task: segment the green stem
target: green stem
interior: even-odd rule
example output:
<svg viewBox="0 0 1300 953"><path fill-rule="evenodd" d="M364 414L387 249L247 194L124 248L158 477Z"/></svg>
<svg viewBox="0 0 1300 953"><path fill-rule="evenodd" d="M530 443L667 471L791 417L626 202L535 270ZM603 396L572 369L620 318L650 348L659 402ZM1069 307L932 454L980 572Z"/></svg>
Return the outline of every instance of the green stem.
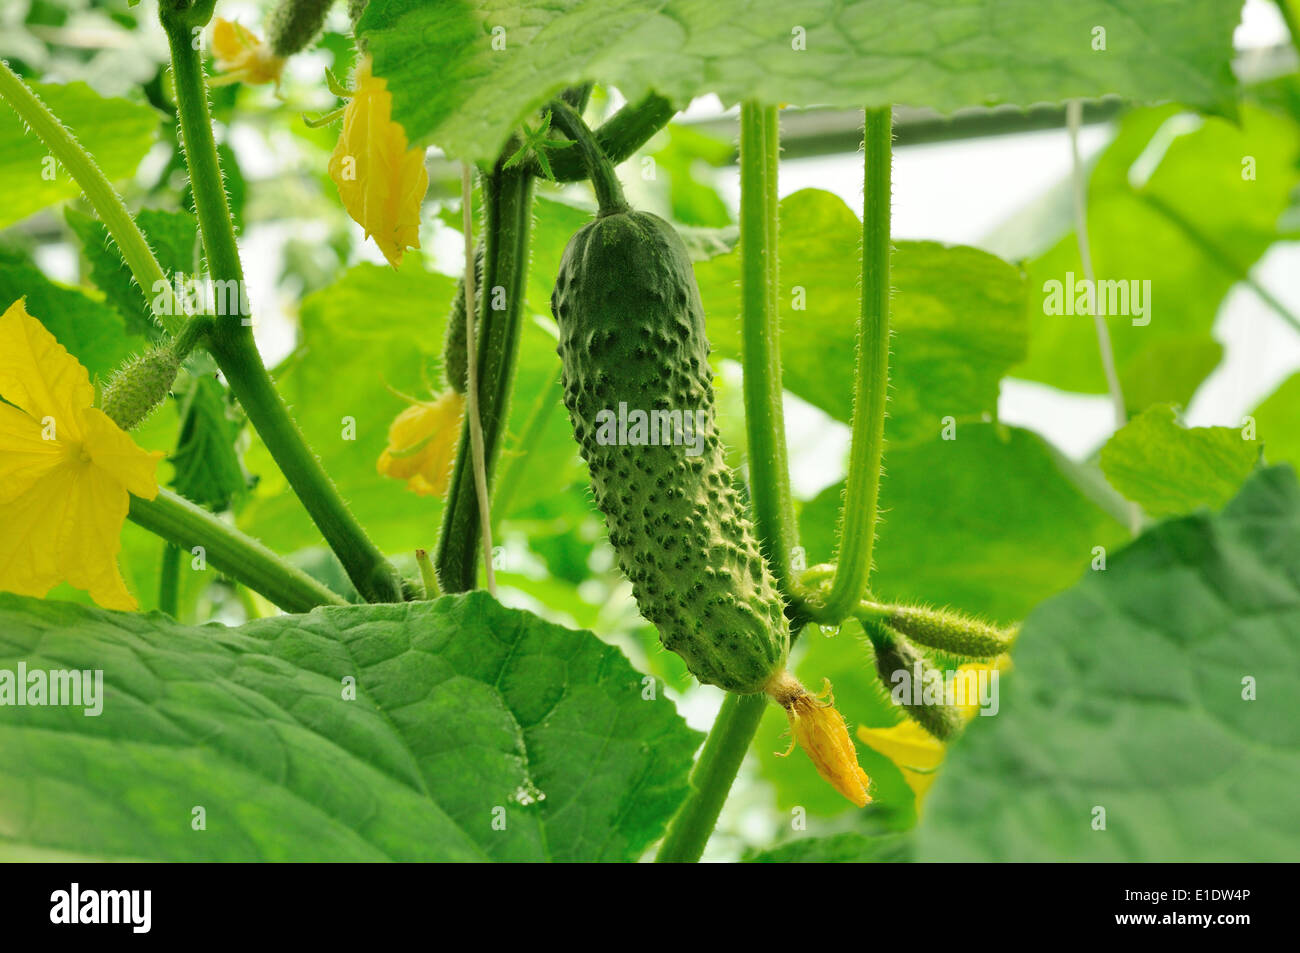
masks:
<svg viewBox="0 0 1300 953"><path fill-rule="evenodd" d="M178 617L179 597L179 572L181 557L181 550L174 542L166 541L163 547L159 586L158 609L174 618Z"/></svg>
<svg viewBox="0 0 1300 953"><path fill-rule="evenodd" d="M630 157L671 120L677 111L671 102L651 92L635 103L627 103L596 130L593 135L601 152L615 166ZM588 177L588 171L582 156L571 149L556 154L551 160L553 175L558 182L579 181ZM528 171L539 176L540 170L534 161Z"/></svg>
<svg viewBox="0 0 1300 953"><path fill-rule="evenodd" d="M740 229L743 359L751 492L756 530L764 553L787 600L794 591L791 558L796 536L789 482L784 423L777 295L778 263L778 224L777 181L779 150L778 109L745 102L741 111L741 218ZM700 858L767 706L766 695L727 695L690 777L692 791L674 819L655 859L660 862L695 862Z"/></svg>
<svg viewBox="0 0 1300 953"><path fill-rule="evenodd" d="M288 413L265 368L241 307L232 313L216 316L207 344L246 414L330 547L334 550L359 593L370 602L402 602L404 592L401 578L355 520ZM214 281L234 282L241 302L246 301L244 276L215 144L200 56L192 44L192 31L206 24L212 3L202 0L195 7L177 11L181 0L161 0L160 15L171 52L181 136L209 269Z"/></svg>
<svg viewBox="0 0 1300 953"><path fill-rule="evenodd" d="M740 147L740 236L743 363L749 473L755 525L762 550L783 593L795 592L791 566L796 534L791 493L783 408L782 372L779 347L777 163L779 152L778 109L750 102L742 105Z"/></svg>
<svg viewBox="0 0 1300 953"><path fill-rule="evenodd" d="M843 620L854 610L867 590L876 528L888 379L890 268L891 162L891 109L885 108L866 110L861 312L858 327L854 410L846 492L839 531L840 541L834 581L824 603L812 610L815 620L833 624Z"/></svg>
<svg viewBox="0 0 1300 953"><path fill-rule="evenodd" d="M288 564L258 541L247 536L208 511L166 489L160 489L157 497L150 501L134 496L130 498L129 519L138 525L189 552L196 546L203 546L205 561L224 574L260 593L273 603L289 612L305 612L320 605L346 605L345 600L302 571Z"/></svg>
<svg viewBox="0 0 1300 953"><path fill-rule="evenodd" d="M577 111L559 98L551 103L552 117L558 128L576 142L597 198L601 216L628 211L629 207L612 163L603 153L590 130Z"/></svg>
<svg viewBox="0 0 1300 953"><path fill-rule="evenodd" d="M0 61L0 97L7 101L23 121L45 144L52 154L79 185L115 242L124 261L151 305L157 304L153 316L171 336L178 335L185 320L173 305L171 286L146 239L119 196L91 156L77 141L72 133L10 68L4 61Z"/></svg>
<svg viewBox="0 0 1300 953"><path fill-rule="evenodd" d="M484 446L486 478L490 490L506 425L521 328L532 219L533 176L521 168L502 170L503 158L481 179L484 210L484 247L483 286L478 296L479 327L477 363L479 416ZM468 423L462 425L461 439L449 488L435 562L443 593L465 592L476 587L481 528ZM504 289L505 307L495 311L495 287ZM503 156L513 154L510 145Z"/></svg>
<svg viewBox="0 0 1300 953"><path fill-rule="evenodd" d="M747 695L727 694L690 777L691 790L682 808L674 818L655 858L656 862L697 862L716 825L717 818L767 706L767 697L761 694Z"/></svg>

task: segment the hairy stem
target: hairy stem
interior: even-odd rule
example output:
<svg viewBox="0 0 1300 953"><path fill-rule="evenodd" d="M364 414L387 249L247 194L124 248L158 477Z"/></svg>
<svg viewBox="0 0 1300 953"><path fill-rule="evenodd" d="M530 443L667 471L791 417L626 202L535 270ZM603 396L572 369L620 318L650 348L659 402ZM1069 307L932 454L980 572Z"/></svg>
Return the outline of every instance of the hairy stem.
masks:
<svg viewBox="0 0 1300 953"><path fill-rule="evenodd" d="M267 373L253 338L251 326L239 307L234 314L216 315L207 345L253 425L361 595L370 602L402 601L404 589L399 575L360 527L301 435ZM193 31L206 24L212 5L206 2L207 15L200 9L204 4L181 9L178 0L162 0L159 13L170 46L182 142L210 273L215 281L235 282L243 303L245 283L215 144L200 57L192 43Z"/></svg>
<svg viewBox="0 0 1300 953"><path fill-rule="evenodd" d="M154 501L131 496L129 514L132 522L174 544L186 554L201 545L206 562L224 574L247 586L288 612L305 612L320 605L346 605L344 599L299 569L287 563L257 540L249 537L205 509L166 489L161 489Z"/></svg>
<svg viewBox="0 0 1300 953"><path fill-rule="evenodd" d="M767 706L767 698L764 694L744 695L727 694L690 777L691 790L683 806L673 820L655 858L656 862L698 862L715 827L718 816Z"/></svg>
<svg viewBox="0 0 1300 953"><path fill-rule="evenodd" d="M794 593L791 565L796 538L784 420L782 374L779 348L777 163L779 152L778 109L745 102L741 112L740 171L741 192L740 229L742 333L749 478L755 525L761 548L783 594Z"/></svg>
<svg viewBox="0 0 1300 953"><path fill-rule="evenodd" d="M475 494L478 503L480 527L484 552L490 553L492 549L492 527L483 435L479 410L477 354L475 327L476 265L474 255L472 193L472 178L469 164L462 164L462 191L463 233L466 262L463 283L465 303L465 332L467 379L465 424L470 436ZM484 563L488 593L496 596L495 569L490 559Z"/></svg>
<svg viewBox="0 0 1300 953"><path fill-rule="evenodd" d="M17 113L22 121L43 141L51 153L79 185L116 244L124 261L154 310L154 319L172 336L179 334L184 324L184 318L174 306L171 286L146 239L121 199L91 156L62 123L4 61L0 61L0 95Z"/></svg>
<svg viewBox="0 0 1300 953"><path fill-rule="evenodd" d="M555 100L551 105L553 119L558 128L576 142L598 201L600 215L608 215L626 211L629 207L612 164L601 150L595 138L577 111L562 100Z"/></svg>
<svg viewBox="0 0 1300 953"><path fill-rule="evenodd" d="M635 103L627 103L594 132L595 141L603 155L615 166L630 157L671 120L677 111L671 102L651 92ZM582 156L571 149L556 154L551 160L553 175L558 182L578 181L588 177L588 171ZM534 160L529 171L536 175L541 173Z"/></svg>
<svg viewBox="0 0 1300 953"><path fill-rule="evenodd" d="M485 474L489 490L506 425L521 328L532 216L533 176L520 168L502 170L503 158L481 179L484 208L484 286L478 298L477 394L484 449ZM469 427L464 425L449 489L435 562L442 591L449 593L468 591L476 586L482 520L475 487ZM499 297L505 299L500 310L495 307ZM513 154L509 145L503 156Z"/></svg>
<svg viewBox="0 0 1300 953"><path fill-rule="evenodd" d="M867 590L875 538L888 382L890 271L891 169L892 155L891 109L887 107L865 111L864 196L861 311L858 326L853 422L846 490L839 530L839 549L834 579L825 601L812 612L816 620L832 624L843 620L854 610Z"/></svg>

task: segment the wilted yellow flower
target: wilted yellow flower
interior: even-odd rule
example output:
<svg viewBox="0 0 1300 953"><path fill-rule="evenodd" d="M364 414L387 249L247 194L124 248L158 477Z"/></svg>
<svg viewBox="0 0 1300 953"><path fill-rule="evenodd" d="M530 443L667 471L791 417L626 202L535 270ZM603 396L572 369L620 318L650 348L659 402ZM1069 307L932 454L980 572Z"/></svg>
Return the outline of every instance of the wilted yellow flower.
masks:
<svg viewBox="0 0 1300 953"><path fill-rule="evenodd" d="M87 591L102 607L133 610L138 605L125 586L117 564L122 525L127 515L130 493L151 500L157 495L156 464L163 454L142 451L119 426L93 405L94 393L87 370L25 308L24 299L17 300L0 317L0 395L6 403L0 403L0 579L0 589L40 597L62 580Z"/></svg>
<svg viewBox="0 0 1300 953"><path fill-rule="evenodd" d="M807 753L821 777L858 807L863 807L870 802L870 780L858 763L856 750L842 715L834 708L830 682L826 679L822 693L813 696L789 672L783 672L773 678L765 690L785 709L793 736L790 748L780 756L788 756L796 743Z"/></svg>
<svg viewBox="0 0 1300 953"><path fill-rule="evenodd" d="M209 86L219 86L242 82L250 84L261 84L272 82L279 86L285 59L273 54L269 46L261 42L255 34L239 24L220 18L215 18L211 43L218 75L209 78Z"/></svg>
<svg viewBox="0 0 1300 953"><path fill-rule="evenodd" d="M417 401L400 413L390 425L387 446L378 460L377 469L383 475L407 481L407 488L420 495L441 496L446 492L460 435L459 425L464 409L465 397L449 388L431 402Z"/></svg>
<svg viewBox="0 0 1300 953"><path fill-rule="evenodd" d="M863 743L893 761L914 793L918 813L924 797L932 785L946 753L946 745L932 735L911 718L892 726L880 728L859 727L857 735ZM978 678L982 671L1004 671L1010 668L1010 657L1002 656L989 663L969 663L959 666L954 688L958 709L964 721L972 720L979 708Z"/></svg>
<svg viewBox="0 0 1300 953"><path fill-rule="evenodd" d="M343 129L327 167L348 213L376 243L392 266L399 266L406 248L420 248L418 233L421 205L428 186L423 149L410 147L403 127L391 119L392 98L383 79L372 75L370 56L362 58L355 77L355 90L343 114Z"/></svg>

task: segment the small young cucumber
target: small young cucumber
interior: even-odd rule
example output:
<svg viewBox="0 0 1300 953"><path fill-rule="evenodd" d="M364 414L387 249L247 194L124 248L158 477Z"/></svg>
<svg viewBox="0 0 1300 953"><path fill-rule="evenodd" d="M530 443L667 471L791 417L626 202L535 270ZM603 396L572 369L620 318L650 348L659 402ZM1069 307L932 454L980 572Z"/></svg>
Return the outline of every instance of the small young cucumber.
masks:
<svg viewBox="0 0 1300 953"><path fill-rule="evenodd" d="M698 680L738 693L756 693L785 668L790 639L782 602L731 477L716 430L711 372L703 311L688 252L678 234L664 219L624 207L604 211L572 237L563 256L551 304L559 326L565 403L622 571L630 581L641 613L658 627L663 646L680 655Z"/></svg>

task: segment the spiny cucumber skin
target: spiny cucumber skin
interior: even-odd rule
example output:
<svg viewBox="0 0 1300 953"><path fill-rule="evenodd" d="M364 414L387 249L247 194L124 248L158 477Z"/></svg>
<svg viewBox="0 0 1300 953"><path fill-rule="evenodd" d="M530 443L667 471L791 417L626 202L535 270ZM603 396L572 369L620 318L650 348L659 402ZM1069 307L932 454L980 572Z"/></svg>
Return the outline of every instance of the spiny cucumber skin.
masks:
<svg viewBox="0 0 1300 953"><path fill-rule="evenodd" d="M992 658L1009 651L1014 639L1012 634L1000 631L986 623L953 613L918 607L900 607L894 611L887 621L889 625L918 643L969 658Z"/></svg>
<svg viewBox="0 0 1300 953"><path fill-rule="evenodd" d="M165 345L131 358L117 371L104 389L101 410L125 431L135 430L164 401L170 392L180 368L180 359L172 347Z"/></svg>
<svg viewBox="0 0 1300 953"><path fill-rule="evenodd" d="M565 401L581 452L589 467L596 503L605 516L610 540L643 615L658 627L662 644L682 657L697 679L735 693L757 693L785 665L790 637L781 599L732 482L715 426L712 378L703 310L687 249L670 225L655 215L633 211L603 215L576 232L565 250L551 304L559 327ZM621 401L631 410L704 411L703 452L691 457L685 445L607 446L597 441L597 414L604 409L616 412Z"/></svg>
<svg viewBox="0 0 1300 953"><path fill-rule="evenodd" d="M285 58L297 53L308 46L321 32L327 15L334 0L280 0L268 19L268 38L274 55Z"/></svg>
<svg viewBox="0 0 1300 953"><path fill-rule="evenodd" d="M915 665L919 662L922 675L934 668L933 663L902 638L896 636L891 639L872 639L877 670L887 692L892 690L894 673L898 671L906 671L909 678L914 678L916 670ZM945 704L920 704L904 703L904 707L912 718L934 737L945 742L960 732L963 723L960 713L956 708Z"/></svg>

